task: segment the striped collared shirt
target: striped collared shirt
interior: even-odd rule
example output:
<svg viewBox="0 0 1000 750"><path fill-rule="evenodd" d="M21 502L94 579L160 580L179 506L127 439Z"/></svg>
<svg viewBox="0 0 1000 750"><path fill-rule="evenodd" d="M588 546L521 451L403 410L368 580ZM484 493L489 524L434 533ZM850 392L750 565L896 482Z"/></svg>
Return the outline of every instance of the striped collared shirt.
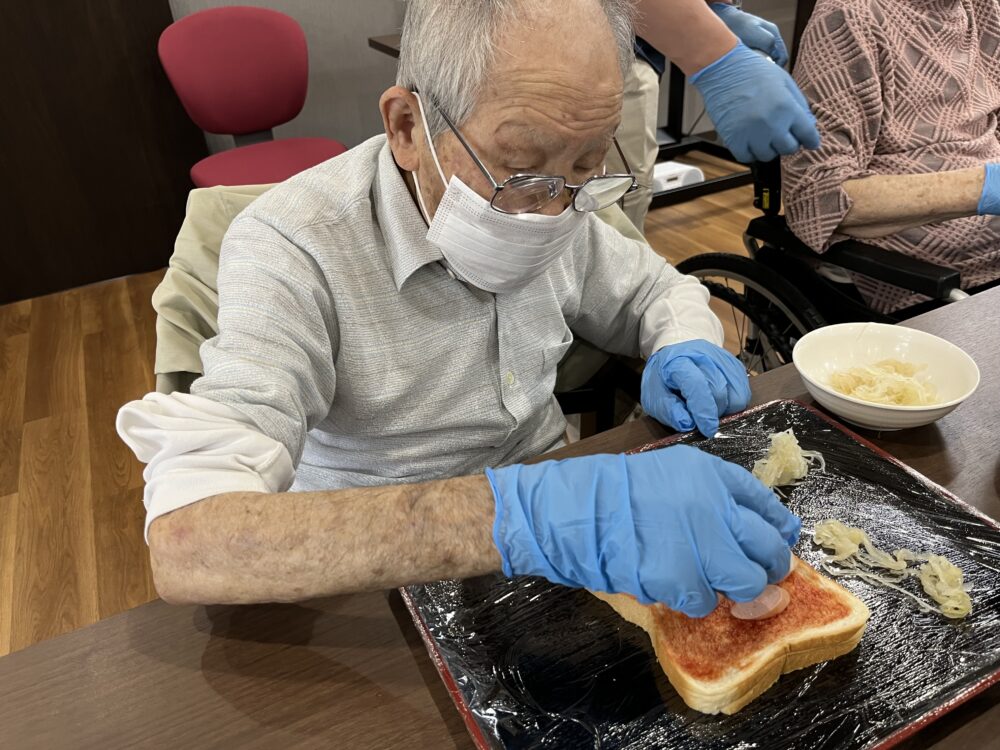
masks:
<svg viewBox="0 0 1000 750"><path fill-rule="evenodd" d="M610 352L646 356L661 346L695 337L721 343L721 326L707 306L707 293L696 280L680 275L644 243L627 239L591 213L570 249L541 275L516 292L493 295L458 281L443 267L441 251L426 240L427 228L382 135L279 185L250 205L231 225L221 251L219 277L219 334L200 349L205 371L188 396L153 394L122 408L118 430L147 466L147 520L206 496L239 489L268 491L321 489L427 480L480 472L484 467L515 463L545 451L558 441L566 425L553 395L556 367L576 334Z"/></svg>

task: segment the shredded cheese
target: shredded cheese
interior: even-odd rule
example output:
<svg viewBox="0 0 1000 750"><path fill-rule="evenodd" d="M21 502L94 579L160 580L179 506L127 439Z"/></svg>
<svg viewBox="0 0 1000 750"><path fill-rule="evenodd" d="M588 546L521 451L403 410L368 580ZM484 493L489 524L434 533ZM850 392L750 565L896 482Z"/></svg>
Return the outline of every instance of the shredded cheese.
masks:
<svg viewBox="0 0 1000 750"><path fill-rule="evenodd" d="M937 400L937 393L933 385L917 376L927 365L919 365L895 359L885 359L872 365L860 366L834 372L830 377L830 386L839 393L873 403L909 406L934 404Z"/></svg>
<svg viewBox="0 0 1000 750"><path fill-rule="evenodd" d="M962 571L942 556L928 555L924 564L919 567L918 576L925 592L940 604L940 610L945 616L953 618L963 618L972 611L971 599L964 587Z"/></svg>
<svg viewBox="0 0 1000 750"><path fill-rule="evenodd" d="M807 475L811 467L815 464L825 470L825 462L822 455L817 451L806 451L801 448L792 429L770 434L770 446L766 457L755 462L752 472L762 483L771 488L779 486L795 484Z"/></svg>
<svg viewBox="0 0 1000 750"><path fill-rule="evenodd" d="M890 554L874 546L862 529L848 526L834 519L827 519L817 523L813 536L814 542L828 551L822 566L830 575L856 577L894 589L915 600L924 612L936 611L950 618L963 618L972 612L972 604L963 582L963 572L941 555L916 554L908 549L899 549ZM898 585L913 576L919 579L925 592L938 606L933 605Z"/></svg>

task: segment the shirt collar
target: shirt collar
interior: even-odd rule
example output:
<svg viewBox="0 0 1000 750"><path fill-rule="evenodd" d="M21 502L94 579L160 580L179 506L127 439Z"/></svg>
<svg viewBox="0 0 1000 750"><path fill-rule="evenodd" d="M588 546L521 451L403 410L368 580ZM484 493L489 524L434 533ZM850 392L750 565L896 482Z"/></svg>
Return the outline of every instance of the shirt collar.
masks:
<svg viewBox="0 0 1000 750"><path fill-rule="evenodd" d="M377 174L373 189L376 219L381 229L394 281L398 291L415 271L426 265L443 260L442 252L426 238L428 228L394 160L388 140L380 150Z"/></svg>

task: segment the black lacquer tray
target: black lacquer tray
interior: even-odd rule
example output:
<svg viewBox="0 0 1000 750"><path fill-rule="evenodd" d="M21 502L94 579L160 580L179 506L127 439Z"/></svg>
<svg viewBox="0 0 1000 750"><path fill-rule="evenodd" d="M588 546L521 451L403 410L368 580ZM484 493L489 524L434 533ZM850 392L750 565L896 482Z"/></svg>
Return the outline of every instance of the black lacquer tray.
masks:
<svg viewBox="0 0 1000 750"><path fill-rule="evenodd" d="M508 580L498 576L409 587L402 592L432 657L477 745L483 748L599 748L609 750L664 748L886 748L1000 679L1000 526L831 420L796 402L771 402L725 421L721 436L708 440L690 434L636 449L649 450L681 441L748 467L766 452L769 434L792 426L803 447L823 452L827 470L814 473L788 493L788 506L803 518L803 534L795 553L816 565L821 553L810 541L813 524L828 516L865 529L875 544L889 551L901 547L944 555L962 568L972 586L973 614L958 623L920 610L902 594L852 579L840 580L867 603L872 615L860 647L847 656L783 676L775 686L734 716L705 716L686 707L661 672L646 634L589 594L533 578Z"/></svg>

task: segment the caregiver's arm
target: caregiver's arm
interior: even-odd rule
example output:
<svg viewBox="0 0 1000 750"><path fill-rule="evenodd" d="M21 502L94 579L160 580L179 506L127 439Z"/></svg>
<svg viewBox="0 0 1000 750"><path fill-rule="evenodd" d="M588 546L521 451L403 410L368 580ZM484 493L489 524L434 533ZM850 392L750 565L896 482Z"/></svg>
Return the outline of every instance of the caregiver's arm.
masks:
<svg viewBox="0 0 1000 750"><path fill-rule="evenodd" d="M637 33L689 75L701 70L730 51L737 45L738 39L712 11L705 0L640 0Z"/></svg>
<svg viewBox="0 0 1000 750"><path fill-rule="evenodd" d="M974 216L980 213L980 206L989 195L989 190L984 190L984 168L977 167L967 169L925 174L901 175L876 175L844 181L842 187L851 202L851 207L837 228L839 233L859 238L876 238L899 232L912 227L953 219Z"/></svg>
<svg viewBox="0 0 1000 750"><path fill-rule="evenodd" d="M358 591L387 589L414 582L473 576L501 570L501 558L493 541L494 499L486 476L470 476L420 484L302 493L273 493L232 492L211 497L155 519L150 527L148 537L155 584L160 596L172 603L243 603L299 600Z"/></svg>
<svg viewBox="0 0 1000 750"><path fill-rule="evenodd" d="M662 52L684 71L703 97L707 113L718 133L736 160L741 162L770 161L783 154L791 154L802 148L815 149L820 143L814 119L804 98L786 71L752 50L757 49L773 59L784 61L788 56L774 25L720 4L714 9L702 0L643 0L636 32ZM725 14L731 27L717 14L723 9L730 11Z"/></svg>

